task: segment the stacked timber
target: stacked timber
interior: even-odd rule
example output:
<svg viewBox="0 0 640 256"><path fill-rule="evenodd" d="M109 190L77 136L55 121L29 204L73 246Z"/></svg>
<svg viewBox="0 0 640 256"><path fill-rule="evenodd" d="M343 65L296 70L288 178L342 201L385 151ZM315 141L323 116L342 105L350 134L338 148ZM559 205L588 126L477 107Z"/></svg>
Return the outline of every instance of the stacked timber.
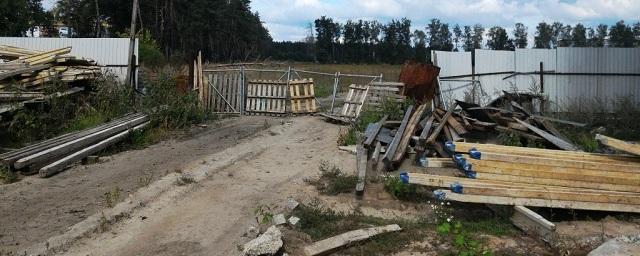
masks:
<svg viewBox="0 0 640 256"><path fill-rule="evenodd" d="M0 155L0 161L4 164L10 167L14 171L20 171L26 174L29 174L38 172L41 177L48 177L61 171L66 167L126 138L133 131L143 129L149 122L149 117L145 114L137 113L127 115L113 121L100 125L96 127L66 134L50 139L16 150L5 153Z"/></svg>
<svg viewBox="0 0 640 256"><path fill-rule="evenodd" d="M0 57L4 62L0 62L0 89L5 89L13 87L22 91L41 91L45 89L44 83L58 79L67 82L94 79L101 74L100 67L96 65L95 61L68 55L71 51L72 47L67 47L45 52L0 45Z"/></svg>
<svg viewBox="0 0 640 256"><path fill-rule="evenodd" d="M409 183L441 188L433 192L438 198L462 202L574 209L627 212L640 212L640 158L635 156L588 153L582 152L502 146L498 145L454 142L446 144L446 148L455 155L452 159L465 177L440 176L415 173L402 174L401 178Z"/></svg>
<svg viewBox="0 0 640 256"><path fill-rule="evenodd" d="M68 47L45 52L0 45L0 114L8 111L15 110L15 106L9 108L9 105L20 105L19 107L27 103L45 99L44 91L47 90L48 82L57 81L61 81L65 83L69 83L77 81L92 80L99 76L101 73L100 67L96 65L95 61L92 60L66 55L71 52L71 47Z"/></svg>

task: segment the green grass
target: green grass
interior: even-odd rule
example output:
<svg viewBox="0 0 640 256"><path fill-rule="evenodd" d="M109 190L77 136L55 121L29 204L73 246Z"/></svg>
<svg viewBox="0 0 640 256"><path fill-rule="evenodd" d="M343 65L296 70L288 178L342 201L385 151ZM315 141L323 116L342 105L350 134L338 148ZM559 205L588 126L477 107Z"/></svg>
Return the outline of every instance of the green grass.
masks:
<svg viewBox="0 0 640 256"><path fill-rule="evenodd" d="M475 220L463 220L462 224L468 232L482 234L486 234L490 235L497 236L513 235L516 231L511 223L508 219L497 217L490 218Z"/></svg>
<svg viewBox="0 0 640 256"><path fill-rule="evenodd" d="M315 186L321 193L329 195L335 195L343 193L349 193L354 192L358 177L354 175L348 175L342 172L337 166L328 164L327 162L321 162L319 169L321 173L319 179L307 182Z"/></svg>
<svg viewBox="0 0 640 256"><path fill-rule="evenodd" d="M383 234L353 245L340 251L340 255L390 255L403 249L414 241L421 241L426 239L429 228L429 224L423 220L408 221L406 220L390 220L366 216L358 213L348 214L337 213L331 209L320 207L317 204L307 205L302 204L294 210L292 214L300 218L300 222L295 227L296 229L307 234L315 241L323 239L357 229L394 224L399 225L404 229L401 231Z"/></svg>
<svg viewBox="0 0 640 256"><path fill-rule="evenodd" d="M431 192L423 186L418 186L414 184L408 184L401 182L400 178L396 176L389 176L385 177L383 181L385 190L395 197L397 199L405 201L418 202L423 202L427 201L430 197Z"/></svg>
<svg viewBox="0 0 640 256"><path fill-rule="evenodd" d="M6 166L4 165L0 165L0 184L9 184L17 181L18 179L17 175L13 172Z"/></svg>

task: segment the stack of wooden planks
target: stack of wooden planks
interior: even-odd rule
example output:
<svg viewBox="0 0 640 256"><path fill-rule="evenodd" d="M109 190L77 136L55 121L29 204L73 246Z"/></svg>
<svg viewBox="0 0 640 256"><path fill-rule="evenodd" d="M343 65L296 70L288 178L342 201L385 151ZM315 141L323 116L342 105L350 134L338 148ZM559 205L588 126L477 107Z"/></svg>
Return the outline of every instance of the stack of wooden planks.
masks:
<svg viewBox="0 0 640 256"><path fill-rule="evenodd" d="M62 171L66 167L72 164L106 148L111 145L124 139L133 131L143 129L149 122L149 117L145 114L138 113L127 115L96 127L66 134L30 145L23 148L8 152L0 155L0 160L4 164L10 167L14 171L20 171L24 174L32 174L37 172L42 177L48 177Z"/></svg>
<svg viewBox="0 0 640 256"><path fill-rule="evenodd" d="M446 144L448 150L455 153L453 160L466 177L456 177L409 173L403 178L410 183L442 188L433 192L440 198L454 201L503 205L519 205L526 206L623 212L640 212L640 157L635 156L587 153L583 152L502 146L498 145L456 142Z"/></svg>
<svg viewBox="0 0 640 256"><path fill-rule="evenodd" d="M71 47L67 47L59 49L44 52L8 46L4 46L0 45L0 58L5 62L0 62L0 90L5 91L41 91L45 89L45 83L56 80L60 80L65 82L69 82L94 79L102 73L98 65L92 60L66 55L71 52Z"/></svg>

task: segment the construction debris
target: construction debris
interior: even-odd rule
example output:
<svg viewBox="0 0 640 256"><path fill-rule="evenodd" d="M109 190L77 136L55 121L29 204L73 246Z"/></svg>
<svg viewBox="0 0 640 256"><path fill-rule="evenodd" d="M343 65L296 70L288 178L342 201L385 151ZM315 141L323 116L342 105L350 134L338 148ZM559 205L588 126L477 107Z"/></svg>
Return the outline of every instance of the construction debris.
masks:
<svg viewBox="0 0 640 256"><path fill-rule="evenodd" d="M66 134L19 149L5 153L0 155L0 160L12 169L21 171L25 174L39 173L41 177L48 177L61 171L66 167L126 138L133 131L143 129L148 123L149 117L145 114L137 113L139 114L130 114L108 123L103 124L96 127Z"/></svg>
<svg viewBox="0 0 640 256"><path fill-rule="evenodd" d="M311 256L323 254L330 252L338 248L349 245L349 244L367 239L374 236L385 233L398 231L403 230L396 224L391 224L393 225L382 226L362 229L351 231L329 238L316 242L309 246L305 247L304 251L307 256Z"/></svg>
<svg viewBox="0 0 640 256"><path fill-rule="evenodd" d="M281 231L275 226L272 226L267 229L267 231L256 238L250 241L244 245L242 255L247 256L252 256L275 255L281 248L283 246L282 235Z"/></svg>

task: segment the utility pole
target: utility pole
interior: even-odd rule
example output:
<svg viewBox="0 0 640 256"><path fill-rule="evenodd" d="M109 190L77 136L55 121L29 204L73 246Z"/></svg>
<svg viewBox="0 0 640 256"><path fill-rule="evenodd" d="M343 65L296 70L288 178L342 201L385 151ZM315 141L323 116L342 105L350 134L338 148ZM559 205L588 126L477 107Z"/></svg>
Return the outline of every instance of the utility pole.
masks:
<svg viewBox="0 0 640 256"><path fill-rule="evenodd" d="M136 23L136 18L138 6L138 0L134 0L133 3L131 23L130 33L129 58L128 67L127 71L126 82L129 83L132 88L132 102L134 102L136 86L134 80L135 74L134 76L135 57L134 53L135 49L135 45Z"/></svg>

